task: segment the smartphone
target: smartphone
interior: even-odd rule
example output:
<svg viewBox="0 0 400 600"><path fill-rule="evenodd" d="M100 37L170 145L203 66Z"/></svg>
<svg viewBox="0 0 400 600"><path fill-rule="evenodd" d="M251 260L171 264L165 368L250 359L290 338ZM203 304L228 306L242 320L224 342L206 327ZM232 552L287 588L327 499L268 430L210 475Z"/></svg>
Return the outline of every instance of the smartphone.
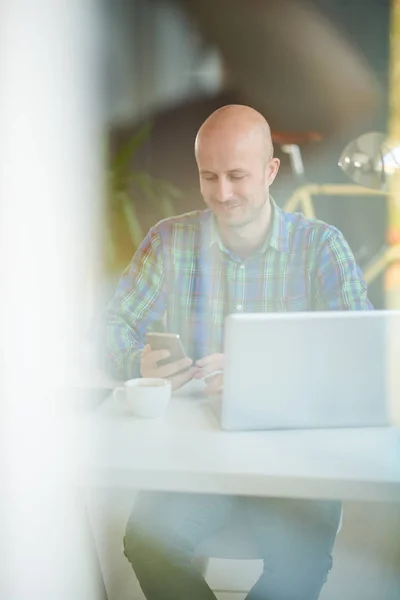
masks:
<svg viewBox="0 0 400 600"><path fill-rule="evenodd" d="M152 350L169 350L170 354L168 358L158 361L157 365L160 366L188 357L185 351L181 340L179 334L151 332L146 335L146 341Z"/></svg>

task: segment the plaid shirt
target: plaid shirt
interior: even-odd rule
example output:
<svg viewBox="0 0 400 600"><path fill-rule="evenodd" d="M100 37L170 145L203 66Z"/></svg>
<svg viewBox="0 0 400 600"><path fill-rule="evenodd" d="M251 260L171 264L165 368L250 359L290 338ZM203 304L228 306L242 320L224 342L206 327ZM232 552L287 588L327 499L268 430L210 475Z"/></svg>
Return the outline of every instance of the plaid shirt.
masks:
<svg viewBox="0 0 400 600"><path fill-rule="evenodd" d="M156 324L163 321L167 331L179 334L189 356L194 360L222 350L225 315L234 312L274 312L320 310L360 310L373 308L367 297L366 284L349 246L340 232L335 228L317 220L310 220L298 213L285 213L271 199L273 210L270 232L262 247L244 261L223 246L211 210L196 211L162 221L151 229L120 279L115 295L106 311L105 327L107 362L114 376L128 378L137 375L141 351L145 343L146 331L157 329Z"/></svg>

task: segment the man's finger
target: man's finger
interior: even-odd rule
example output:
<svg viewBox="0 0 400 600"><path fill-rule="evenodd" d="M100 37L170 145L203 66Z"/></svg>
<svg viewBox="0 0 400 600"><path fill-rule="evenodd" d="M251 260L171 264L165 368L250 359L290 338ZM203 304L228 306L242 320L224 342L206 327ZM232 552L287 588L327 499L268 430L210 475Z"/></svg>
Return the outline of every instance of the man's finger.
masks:
<svg viewBox="0 0 400 600"><path fill-rule="evenodd" d="M209 366L201 369L199 368L196 374L196 378L198 379L202 379L216 375L221 374L223 371L220 369L215 369L214 364Z"/></svg>
<svg viewBox="0 0 400 600"><path fill-rule="evenodd" d="M143 349L142 352L142 359L146 357L151 351L151 348L149 344L146 344Z"/></svg>
<svg viewBox="0 0 400 600"><path fill-rule="evenodd" d="M213 367L213 370L222 370L224 365L224 358L223 354L213 354L205 357L197 361L196 362L196 367L203 368L211 366Z"/></svg>
<svg viewBox="0 0 400 600"><path fill-rule="evenodd" d="M223 365L223 354L219 353L215 353L202 358L197 361L196 362L196 366L203 367L207 366L214 363Z"/></svg>
<svg viewBox="0 0 400 600"><path fill-rule="evenodd" d="M206 385L211 385L216 381L220 381L222 373L218 372L219 373L214 373L205 378L205 381Z"/></svg>
<svg viewBox="0 0 400 600"><path fill-rule="evenodd" d="M178 375L169 378L171 382L172 387L173 391L178 389L190 381L193 377L196 372L196 367L191 367L193 368L190 368L186 371Z"/></svg>
<svg viewBox="0 0 400 600"><path fill-rule="evenodd" d="M191 366L193 361L189 358L185 358L178 361L166 364L157 368L157 377L166 378L172 377L181 370L185 369Z"/></svg>
<svg viewBox="0 0 400 600"><path fill-rule="evenodd" d="M154 366L156 367L158 361L168 358L170 355L170 351L166 349L162 349L158 350L154 350L142 355L142 359L146 366Z"/></svg>
<svg viewBox="0 0 400 600"><path fill-rule="evenodd" d="M209 377L205 380L206 384L206 394L211 394L220 393L222 392L223 384L223 375L221 374L217 374Z"/></svg>

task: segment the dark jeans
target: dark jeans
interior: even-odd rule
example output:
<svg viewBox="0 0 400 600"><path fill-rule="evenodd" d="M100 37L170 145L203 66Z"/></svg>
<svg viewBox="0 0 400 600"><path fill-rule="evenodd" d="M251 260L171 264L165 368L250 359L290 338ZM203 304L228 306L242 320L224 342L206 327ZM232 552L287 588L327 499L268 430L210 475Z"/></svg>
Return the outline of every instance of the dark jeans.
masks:
<svg viewBox="0 0 400 600"><path fill-rule="evenodd" d="M340 520L341 506L340 502L263 498L252 498L210 495L159 493L140 493L129 520L124 540L125 554L132 565L147 600L215 600L215 596L191 560L194 551L200 542L227 526L237 514L246 521L264 561L264 572L247 596L247 600L317 600L332 564L331 553Z"/></svg>

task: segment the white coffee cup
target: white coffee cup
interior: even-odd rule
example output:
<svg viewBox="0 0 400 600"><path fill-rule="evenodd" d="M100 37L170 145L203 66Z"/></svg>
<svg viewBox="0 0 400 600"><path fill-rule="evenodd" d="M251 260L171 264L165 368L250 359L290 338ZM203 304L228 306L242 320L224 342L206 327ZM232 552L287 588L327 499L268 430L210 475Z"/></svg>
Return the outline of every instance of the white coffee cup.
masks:
<svg viewBox="0 0 400 600"><path fill-rule="evenodd" d="M144 418L156 418L163 415L171 397L171 383L168 379L154 378L139 378L126 381L124 386L114 389L113 396L123 407L131 411L137 416Z"/></svg>

